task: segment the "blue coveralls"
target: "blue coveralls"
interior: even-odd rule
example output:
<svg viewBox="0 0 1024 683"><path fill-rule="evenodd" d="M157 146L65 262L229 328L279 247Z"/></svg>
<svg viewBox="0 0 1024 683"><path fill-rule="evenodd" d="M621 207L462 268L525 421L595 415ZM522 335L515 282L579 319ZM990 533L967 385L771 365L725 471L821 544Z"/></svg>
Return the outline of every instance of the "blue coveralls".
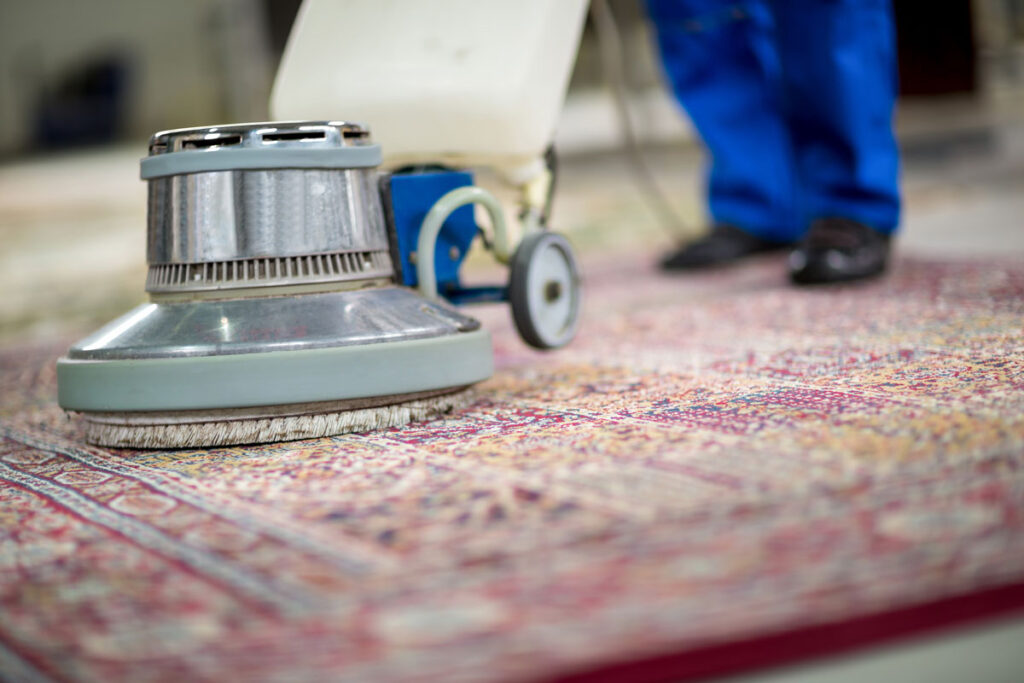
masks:
<svg viewBox="0 0 1024 683"><path fill-rule="evenodd" d="M647 0L667 78L710 152L708 185L710 214L714 222L734 225L765 239L790 242L800 238L814 218L836 216L857 220L885 233L892 233L899 223L899 156L891 125L897 86L894 25L889 0Z"/></svg>

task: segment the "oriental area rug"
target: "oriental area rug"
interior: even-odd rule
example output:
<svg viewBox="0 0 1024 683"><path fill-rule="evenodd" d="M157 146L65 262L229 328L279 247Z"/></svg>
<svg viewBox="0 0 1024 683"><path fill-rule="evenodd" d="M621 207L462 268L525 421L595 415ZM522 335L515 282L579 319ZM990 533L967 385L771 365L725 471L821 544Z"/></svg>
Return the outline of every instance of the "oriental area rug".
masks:
<svg viewBox="0 0 1024 683"><path fill-rule="evenodd" d="M55 404L54 361L70 341L5 347L0 358L0 678L13 680L132 681L382 681L693 680L818 656L983 620L1024 608L1024 262L902 260L878 283L837 288L795 289L783 281L784 262L770 257L725 271L678 278L656 274L650 253L586 263L586 313L578 338L567 350L546 354L530 351L517 339L503 306L475 311L494 334L497 370L467 409L440 420L377 433L214 450L130 451L89 447Z"/></svg>

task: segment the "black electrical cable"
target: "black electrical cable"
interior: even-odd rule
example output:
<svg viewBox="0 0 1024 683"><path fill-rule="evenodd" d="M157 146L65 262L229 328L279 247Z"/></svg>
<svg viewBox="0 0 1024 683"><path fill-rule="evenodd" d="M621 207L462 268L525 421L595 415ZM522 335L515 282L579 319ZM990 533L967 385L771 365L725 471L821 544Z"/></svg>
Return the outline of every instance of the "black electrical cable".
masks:
<svg viewBox="0 0 1024 683"><path fill-rule="evenodd" d="M694 234L657 184L656 178L641 150L637 135L630 115L626 92L626 81L624 73L624 60L620 32L607 0L592 0L590 9L596 32L603 74L611 90L622 135L638 187L646 196L648 205L657 216L659 222L672 236L681 241Z"/></svg>

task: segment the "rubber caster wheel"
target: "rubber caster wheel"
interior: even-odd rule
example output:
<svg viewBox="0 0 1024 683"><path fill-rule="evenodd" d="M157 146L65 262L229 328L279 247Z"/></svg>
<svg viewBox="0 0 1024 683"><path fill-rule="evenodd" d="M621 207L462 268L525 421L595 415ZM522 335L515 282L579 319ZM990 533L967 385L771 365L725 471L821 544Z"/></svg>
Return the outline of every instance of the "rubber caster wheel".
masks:
<svg viewBox="0 0 1024 683"><path fill-rule="evenodd" d="M509 288L509 295L513 319L518 332L525 342L534 347L543 350L560 348L572 340L578 327L580 307L580 293L579 272L574 254L568 241L560 234L545 231L530 233L521 241L514 254L511 264Z"/></svg>

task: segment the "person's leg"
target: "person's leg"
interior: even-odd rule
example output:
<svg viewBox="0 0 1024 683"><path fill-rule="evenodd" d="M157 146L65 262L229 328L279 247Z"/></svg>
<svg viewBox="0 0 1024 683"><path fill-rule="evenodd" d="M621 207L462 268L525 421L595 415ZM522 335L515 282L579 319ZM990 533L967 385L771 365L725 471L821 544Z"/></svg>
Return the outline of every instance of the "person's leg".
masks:
<svg viewBox="0 0 1024 683"><path fill-rule="evenodd" d="M769 243L786 243L799 239L806 226L800 223L795 208L795 181L787 129L780 115L778 95L778 60L774 45L771 14L763 2L712 0L647 0L668 82L709 150L710 162L708 177L709 211L715 224L730 225Z"/></svg>
<svg viewBox="0 0 1024 683"><path fill-rule="evenodd" d="M801 193L801 209L811 228L791 267L796 281L814 282L853 279L882 272L888 252L888 236L896 230L900 215L899 158L892 122L897 90L895 36L889 0L773 0L783 84L784 105Z"/></svg>

